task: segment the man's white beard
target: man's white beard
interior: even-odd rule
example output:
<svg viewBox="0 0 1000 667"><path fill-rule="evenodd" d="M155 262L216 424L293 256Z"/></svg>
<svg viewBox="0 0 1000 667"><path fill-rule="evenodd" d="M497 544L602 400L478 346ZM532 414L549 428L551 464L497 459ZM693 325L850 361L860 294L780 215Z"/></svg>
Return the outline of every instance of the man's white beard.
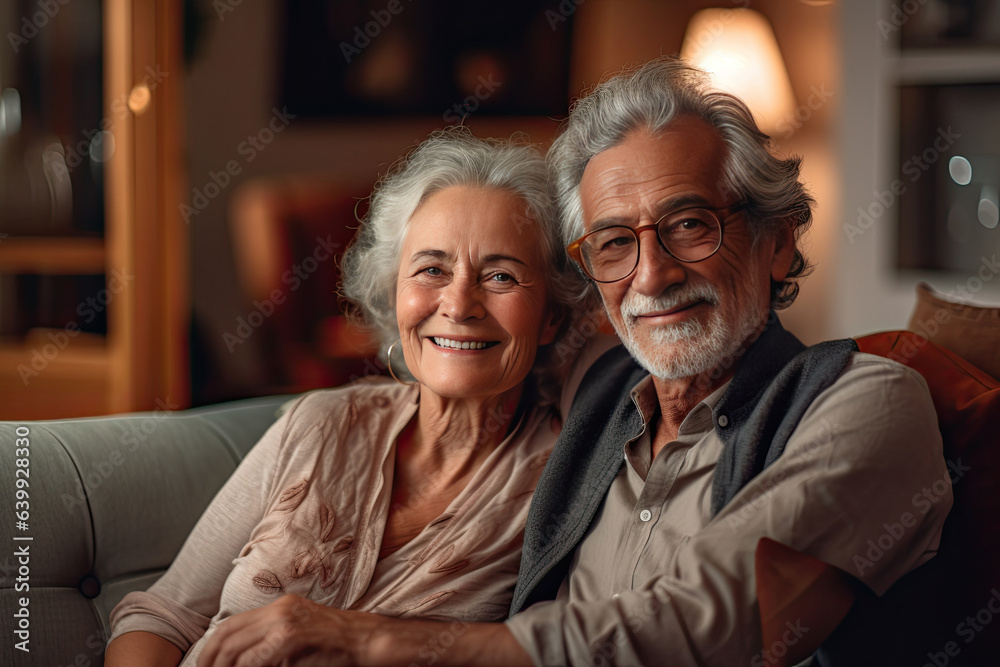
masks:
<svg viewBox="0 0 1000 667"><path fill-rule="evenodd" d="M652 375L661 379L672 380L694 377L712 369L728 356L735 353L760 327L763 320L753 304L739 302L759 293L755 271L751 271L747 293L730 295L739 311L733 319L728 321L719 308L720 296L715 287L707 283L680 287L657 297L649 297L629 291L622 303L621 314L625 331L613 321L617 333L632 356ZM636 340L636 317L647 313L672 309L696 301L705 301L714 306L707 324L695 319L679 323L645 327L649 340Z"/></svg>

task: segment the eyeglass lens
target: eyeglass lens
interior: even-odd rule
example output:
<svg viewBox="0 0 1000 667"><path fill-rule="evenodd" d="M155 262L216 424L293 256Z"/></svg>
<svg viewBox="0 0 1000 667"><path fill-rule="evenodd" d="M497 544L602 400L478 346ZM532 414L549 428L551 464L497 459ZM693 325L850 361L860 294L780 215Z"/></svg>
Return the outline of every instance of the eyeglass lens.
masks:
<svg viewBox="0 0 1000 667"><path fill-rule="evenodd" d="M718 248L721 242L721 223L715 212L704 209L689 209L668 214L656 222L656 230L660 240L669 253L678 260L689 262L699 261L712 255ZM601 281L615 281L626 277L637 265L639 257L639 235L635 229L625 226L614 226L594 231L585 237L579 248L585 267L592 278Z"/></svg>

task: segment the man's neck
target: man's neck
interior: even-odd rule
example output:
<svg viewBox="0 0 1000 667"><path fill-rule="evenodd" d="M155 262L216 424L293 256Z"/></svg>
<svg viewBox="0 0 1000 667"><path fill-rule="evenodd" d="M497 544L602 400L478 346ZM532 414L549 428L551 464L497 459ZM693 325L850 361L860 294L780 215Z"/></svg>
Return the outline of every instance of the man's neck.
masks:
<svg viewBox="0 0 1000 667"><path fill-rule="evenodd" d="M670 379L652 378L659 405L659 418L654 422L652 437L652 459L667 444L677 438L680 425L691 410L732 378L734 370L732 364L726 371L720 373L718 369L712 369L691 378Z"/></svg>
<svg viewBox="0 0 1000 667"><path fill-rule="evenodd" d="M652 440L652 458L667 444L677 438L680 425L694 407L733 378L737 366L743 362L746 353L768 329L772 322L781 327L772 310L762 314L756 325L746 328L740 345L732 352L723 356L717 365L695 376L675 379L664 379L653 376L653 381L660 409L659 419L653 427Z"/></svg>

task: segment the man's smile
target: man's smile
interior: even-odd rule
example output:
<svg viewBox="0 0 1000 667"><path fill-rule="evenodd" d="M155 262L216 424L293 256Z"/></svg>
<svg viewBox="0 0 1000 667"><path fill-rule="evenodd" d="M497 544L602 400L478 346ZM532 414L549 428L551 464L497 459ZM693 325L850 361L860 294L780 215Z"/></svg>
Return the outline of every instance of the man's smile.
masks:
<svg viewBox="0 0 1000 667"><path fill-rule="evenodd" d="M633 321L642 322L648 324L667 324L684 319L690 316L693 309L704 306L714 305L705 299L699 299L694 301L671 308L653 310L643 313L634 315Z"/></svg>

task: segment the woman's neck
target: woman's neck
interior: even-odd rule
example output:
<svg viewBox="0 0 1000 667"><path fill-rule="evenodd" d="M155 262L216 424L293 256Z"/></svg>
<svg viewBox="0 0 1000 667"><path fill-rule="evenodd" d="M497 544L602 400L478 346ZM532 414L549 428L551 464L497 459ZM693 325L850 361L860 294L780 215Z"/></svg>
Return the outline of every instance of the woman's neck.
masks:
<svg viewBox="0 0 1000 667"><path fill-rule="evenodd" d="M477 465L491 453L506 437L518 416L518 406L523 394L521 386L496 396L456 399L442 397L422 388L417 417L407 429L408 450L404 456L421 460L445 474L456 473L461 476L461 469Z"/></svg>
<svg viewBox="0 0 1000 667"><path fill-rule="evenodd" d="M429 522L441 515L473 478L484 461L504 439L520 417L517 408L523 392L519 390L483 400L462 400L444 399L422 388L417 415L397 437L391 501L379 557L383 558L400 548L419 534Z"/></svg>

